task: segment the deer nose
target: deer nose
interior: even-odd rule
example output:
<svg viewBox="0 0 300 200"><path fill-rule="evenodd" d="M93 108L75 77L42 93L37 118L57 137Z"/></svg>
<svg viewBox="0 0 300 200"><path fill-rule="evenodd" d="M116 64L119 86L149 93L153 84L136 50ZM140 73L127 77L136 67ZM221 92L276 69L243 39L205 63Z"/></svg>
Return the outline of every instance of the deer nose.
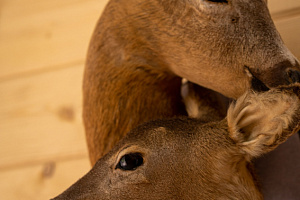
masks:
<svg viewBox="0 0 300 200"><path fill-rule="evenodd" d="M288 85L292 83L299 82L300 82L300 66L298 62L299 61L292 62L288 60L286 60L276 64L272 67L271 67L266 70L262 71L262 72L257 74L257 77L265 84L269 87L276 87L282 85Z"/></svg>
<svg viewBox="0 0 300 200"><path fill-rule="evenodd" d="M295 69L290 69L287 71L287 75L289 79L289 82L292 83L300 82L300 71Z"/></svg>
<svg viewBox="0 0 300 200"><path fill-rule="evenodd" d="M300 82L300 66L298 61L294 61L294 64L293 64L289 61L284 61L279 64L279 68L281 68L285 69L285 78L287 82L287 84L296 83L296 82Z"/></svg>

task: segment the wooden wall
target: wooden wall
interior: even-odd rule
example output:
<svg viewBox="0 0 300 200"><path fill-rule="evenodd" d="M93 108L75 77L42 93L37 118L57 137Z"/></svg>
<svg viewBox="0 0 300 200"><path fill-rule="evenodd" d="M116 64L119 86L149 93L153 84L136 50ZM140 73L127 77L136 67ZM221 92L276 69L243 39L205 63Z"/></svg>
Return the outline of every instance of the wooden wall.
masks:
<svg viewBox="0 0 300 200"><path fill-rule="evenodd" d="M88 159L81 117L81 84L86 52L93 28L108 0L0 0L0 133L0 199L11 200L35 200L48 199L57 195L69 186L89 170L90 166Z"/></svg>
<svg viewBox="0 0 300 200"><path fill-rule="evenodd" d="M90 167L88 159L81 117L81 85L85 56L90 37L97 20L108 0L0 0L0 199L11 200L19 199L26 200L33 200L48 199L55 196L88 171ZM272 15L283 38L287 45L296 56L300 59L300 0L268 0Z"/></svg>

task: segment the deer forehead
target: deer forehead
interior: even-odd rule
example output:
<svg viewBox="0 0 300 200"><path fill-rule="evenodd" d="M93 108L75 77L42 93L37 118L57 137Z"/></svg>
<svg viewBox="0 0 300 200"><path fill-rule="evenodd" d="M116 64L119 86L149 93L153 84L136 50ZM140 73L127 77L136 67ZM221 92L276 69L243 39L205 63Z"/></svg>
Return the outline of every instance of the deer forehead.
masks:
<svg viewBox="0 0 300 200"><path fill-rule="evenodd" d="M214 159L208 156L208 152L215 154L217 154L223 149L234 148L234 142L229 138L226 121L204 124L200 121L195 119L190 119L174 120L164 120L147 123L145 125L134 130L125 137L117 148L114 155L111 157L110 162L116 162L124 155L131 153L141 153L145 158L145 162L156 162L159 160L163 161L160 164L171 162L186 162L188 159L192 162L198 163L206 159ZM154 128L147 127L149 126L154 126Z"/></svg>

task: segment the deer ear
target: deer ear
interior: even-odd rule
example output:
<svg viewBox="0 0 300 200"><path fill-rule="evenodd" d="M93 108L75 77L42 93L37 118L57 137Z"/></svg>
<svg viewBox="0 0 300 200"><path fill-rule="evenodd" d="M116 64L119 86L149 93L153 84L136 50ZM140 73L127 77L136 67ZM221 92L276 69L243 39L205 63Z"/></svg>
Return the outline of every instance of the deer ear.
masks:
<svg viewBox="0 0 300 200"><path fill-rule="evenodd" d="M299 94L295 94L294 89L299 93L299 86L293 88L272 90L266 91L268 92L257 93L250 91L245 94L229 107L227 118L229 128L230 136L236 143L243 153L249 156L249 159L259 156L264 153L269 152L287 139L291 135L299 129L300 114L299 109Z"/></svg>

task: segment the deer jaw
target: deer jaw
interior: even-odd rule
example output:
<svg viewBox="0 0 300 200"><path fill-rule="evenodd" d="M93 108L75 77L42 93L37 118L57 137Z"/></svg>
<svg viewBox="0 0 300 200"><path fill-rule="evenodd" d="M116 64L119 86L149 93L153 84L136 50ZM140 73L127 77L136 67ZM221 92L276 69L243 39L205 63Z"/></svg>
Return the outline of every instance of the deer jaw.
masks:
<svg viewBox="0 0 300 200"><path fill-rule="evenodd" d="M251 168L251 159L257 157L272 150L294 133L300 129L300 83L292 86L282 87L265 92L255 93L250 91L240 98L229 108L227 119L217 122L204 123L197 119L179 118L164 120L152 121L138 127L132 131L109 153L99 160L90 172L55 200L78 199L100 200L109 199L199 199L203 200L214 199L262 199Z"/></svg>

